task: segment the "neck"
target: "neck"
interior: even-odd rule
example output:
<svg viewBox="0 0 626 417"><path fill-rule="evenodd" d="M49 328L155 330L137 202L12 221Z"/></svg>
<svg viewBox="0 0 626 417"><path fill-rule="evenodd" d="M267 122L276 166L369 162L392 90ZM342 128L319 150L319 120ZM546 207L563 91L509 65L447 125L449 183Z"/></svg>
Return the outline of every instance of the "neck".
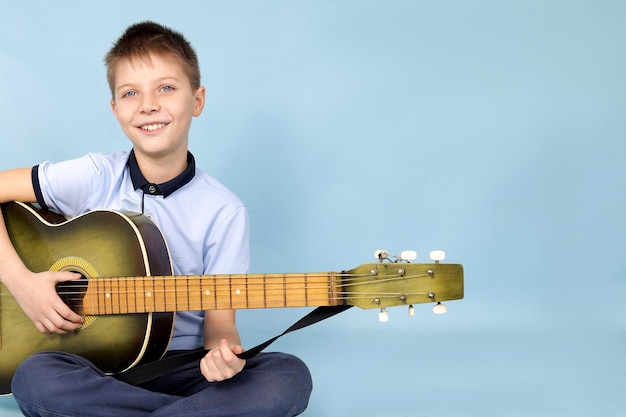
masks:
<svg viewBox="0 0 626 417"><path fill-rule="evenodd" d="M164 183L178 176L186 170L188 164L187 159L187 152L185 148L185 153L181 152L174 155L169 155L158 158L154 158L143 155L136 152L135 154L138 166L141 172L148 182L159 184Z"/></svg>

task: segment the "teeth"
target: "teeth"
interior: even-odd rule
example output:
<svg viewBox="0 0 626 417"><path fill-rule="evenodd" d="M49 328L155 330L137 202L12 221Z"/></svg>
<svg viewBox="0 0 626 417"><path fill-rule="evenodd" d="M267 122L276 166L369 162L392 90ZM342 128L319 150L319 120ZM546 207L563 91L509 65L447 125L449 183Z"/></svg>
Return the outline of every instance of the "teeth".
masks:
<svg viewBox="0 0 626 417"><path fill-rule="evenodd" d="M165 126L165 124L161 123L157 123L159 124L153 124L145 125L141 126L141 129L149 131L151 131L159 129Z"/></svg>

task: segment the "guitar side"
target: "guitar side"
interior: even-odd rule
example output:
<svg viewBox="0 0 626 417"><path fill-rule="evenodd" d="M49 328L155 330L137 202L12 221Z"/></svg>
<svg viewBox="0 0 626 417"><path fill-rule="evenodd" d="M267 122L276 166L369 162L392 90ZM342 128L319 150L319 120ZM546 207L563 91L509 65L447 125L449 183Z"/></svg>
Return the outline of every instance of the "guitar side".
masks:
<svg viewBox="0 0 626 417"><path fill-rule="evenodd" d="M68 221L60 217L53 218L25 204L13 202L2 205L2 211L10 238L16 250L28 268L36 272L51 270L67 270L79 272L89 280L113 276L171 275L172 271L166 244L158 228L144 216L110 211L94 211ZM174 318L174 313L155 313L97 316L87 316L84 325L79 331L65 335L40 333L21 309L6 287L0 283L0 394L7 394L11 392L10 384L16 369L23 360L34 353L53 350L78 354L89 359L107 373L120 372L138 364L158 359L165 353L171 336ZM81 305L68 303L73 308L78 311Z"/></svg>

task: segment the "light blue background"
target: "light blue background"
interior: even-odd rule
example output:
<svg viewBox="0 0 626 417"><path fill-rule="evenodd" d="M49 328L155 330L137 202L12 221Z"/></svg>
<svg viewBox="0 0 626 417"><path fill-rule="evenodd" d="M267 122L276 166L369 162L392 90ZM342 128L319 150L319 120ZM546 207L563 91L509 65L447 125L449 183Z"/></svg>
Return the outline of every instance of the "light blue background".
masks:
<svg viewBox="0 0 626 417"><path fill-rule="evenodd" d="M392 309L390 323L380 324L375 310L354 310L283 339L272 348L301 355L313 371L315 388L306 416L422 417L491 416L626 416L625 305L626 111L626 2L605 0L571 1L398 1L72 1L40 2L2 0L0 34L0 124L2 128L0 169L72 158L88 152L126 149L130 146L110 113L102 56L128 24L151 18L185 32L198 51L208 102L203 115L193 123L191 146L199 165L237 192L251 209L254 272L341 271L372 260L374 249L417 250L423 263L431 249L446 249L449 261L465 265L466 299L448 303L448 314L436 317L427 305L416 306L416 317L408 318L405 309ZM308 309L243 311L239 315L245 345L251 346L281 332ZM0 398L0 415L18 415L11 397Z"/></svg>

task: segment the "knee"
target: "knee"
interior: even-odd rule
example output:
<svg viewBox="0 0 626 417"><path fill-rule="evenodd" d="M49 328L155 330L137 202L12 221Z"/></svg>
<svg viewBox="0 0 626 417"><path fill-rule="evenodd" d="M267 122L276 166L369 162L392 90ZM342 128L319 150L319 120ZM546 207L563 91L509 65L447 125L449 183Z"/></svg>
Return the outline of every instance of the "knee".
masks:
<svg viewBox="0 0 626 417"><path fill-rule="evenodd" d="M62 379L70 372L83 365L86 360L75 355L61 352L41 352L33 355L24 360L17 369L11 382L11 388L13 393L16 398L22 398L45 397L49 394L54 397L61 386ZM46 392L48 389L50 393Z"/></svg>
<svg viewBox="0 0 626 417"><path fill-rule="evenodd" d="M265 398L275 405L282 410L290 410L292 416L299 414L306 409L313 387L311 375L309 369L302 360L295 356L283 353L268 353L262 355L263 367L266 367L267 371L264 376Z"/></svg>
<svg viewBox="0 0 626 417"><path fill-rule="evenodd" d="M291 381L282 394L290 392L293 396L291 405L292 415L295 416L302 413L307 408L310 396L313 388L313 384L311 374L307 366L302 360L295 356L284 354L284 361L285 360L292 375Z"/></svg>
<svg viewBox="0 0 626 417"><path fill-rule="evenodd" d="M30 391L38 390L41 388L33 381L41 381L42 372L45 372L45 362L47 361L47 357L42 354L36 354L29 357L20 364L12 378L11 385L12 392L16 398L25 398L30 397Z"/></svg>
<svg viewBox="0 0 626 417"><path fill-rule="evenodd" d="M283 384L293 385L291 384L300 385L303 389L311 391L312 387L312 381L310 371L304 362L299 357L284 353L270 353L266 354L269 360L268 365L277 378L284 380Z"/></svg>

